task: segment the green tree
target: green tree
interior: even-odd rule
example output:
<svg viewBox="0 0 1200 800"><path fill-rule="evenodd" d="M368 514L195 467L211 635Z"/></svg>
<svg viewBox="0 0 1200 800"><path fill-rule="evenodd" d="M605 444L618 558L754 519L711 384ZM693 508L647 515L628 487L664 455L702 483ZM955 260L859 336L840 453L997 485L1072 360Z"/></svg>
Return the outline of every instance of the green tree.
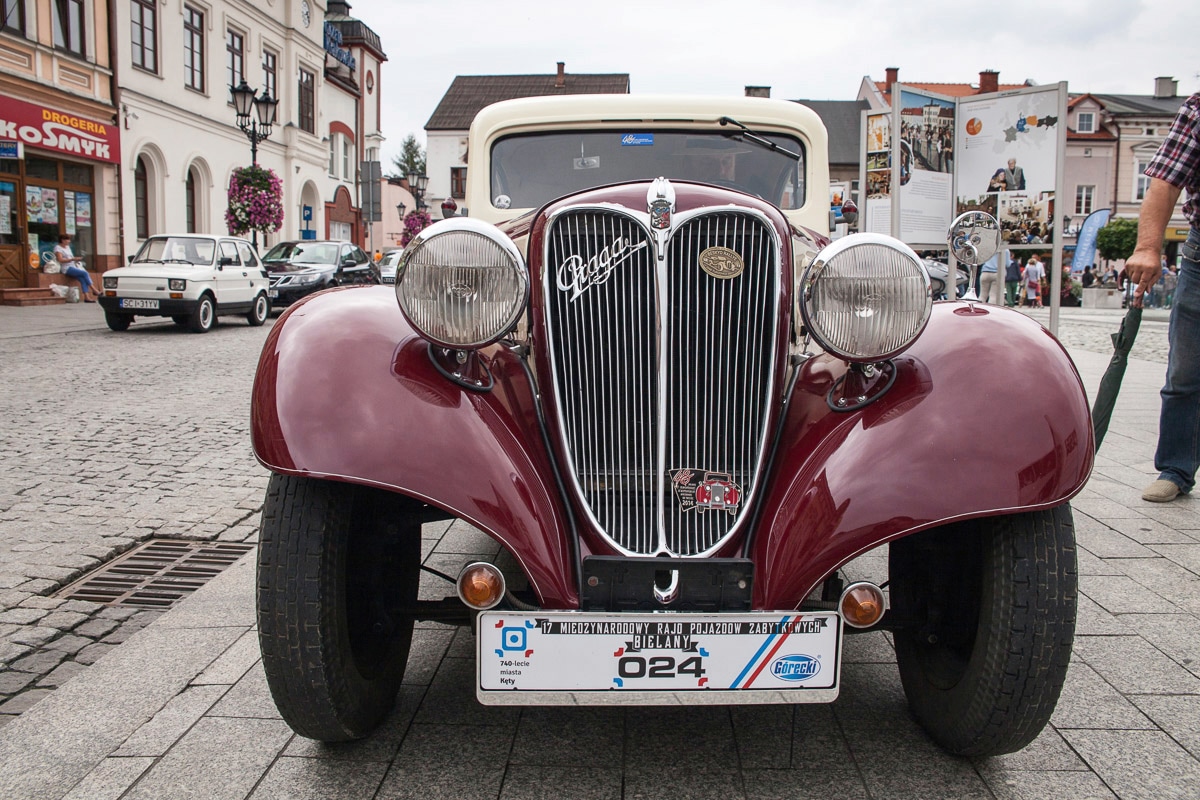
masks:
<svg viewBox="0 0 1200 800"><path fill-rule="evenodd" d="M1137 219L1115 218L1097 233L1097 250L1101 257L1107 260L1123 260L1131 256L1136 246L1138 231Z"/></svg>
<svg viewBox="0 0 1200 800"><path fill-rule="evenodd" d="M414 134L409 133L402 143L402 153L392 158L393 172L392 177L403 177L413 170L424 175L426 168L426 159L425 150L419 145Z"/></svg>

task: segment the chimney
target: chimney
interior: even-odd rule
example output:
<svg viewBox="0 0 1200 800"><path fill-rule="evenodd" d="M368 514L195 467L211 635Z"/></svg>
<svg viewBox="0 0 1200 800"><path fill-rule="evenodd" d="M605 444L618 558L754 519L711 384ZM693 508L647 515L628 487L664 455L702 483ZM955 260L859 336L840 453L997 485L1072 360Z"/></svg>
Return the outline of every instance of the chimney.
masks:
<svg viewBox="0 0 1200 800"><path fill-rule="evenodd" d="M1155 88L1154 95L1155 99L1163 99L1172 98L1177 96L1177 81L1171 77L1158 77L1155 81Z"/></svg>
<svg viewBox="0 0 1200 800"><path fill-rule="evenodd" d="M771 87L767 86L745 86L745 97L751 97L770 98Z"/></svg>
<svg viewBox="0 0 1200 800"><path fill-rule="evenodd" d="M898 80L898 67L888 67L886 70L886 84L885 93L890 94L893 86Z"/></svg>
<svg viewBox="0 0 1200 800"><path fill-rule="evenodd" d="M984 70L979 73L979 94L988 93L993 93L998 91L998 80L999 72L992 70Z"/></svg>
<svg viewBox="0 0 1200 800"><path fill-rule="evenodd" d="M560 89L565 88L565 62L559 61L557 64L557 74L554 86L554 88Z"/></svg>

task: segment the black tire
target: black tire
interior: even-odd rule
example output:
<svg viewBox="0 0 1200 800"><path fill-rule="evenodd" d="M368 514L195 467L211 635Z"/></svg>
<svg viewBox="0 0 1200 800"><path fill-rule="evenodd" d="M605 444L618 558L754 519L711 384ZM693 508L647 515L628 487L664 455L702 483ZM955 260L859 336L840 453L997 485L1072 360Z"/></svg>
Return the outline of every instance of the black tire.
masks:
<svg viewBox="0 0 1200 800"><path fill-rule="evenodd" d="M133 320L133 315L116 313L109 311L105 311L105 320L107 325L112 331L121 332L128 330Z"/></svg>
<svg viewBox="0 0 1200 800"><path fill-rule="evenodd" d="M205 333L209 331L215 326L217 317L215 304L211 295L203 294L190 316L188 324L191 331L197 333Z"/></svg>
<svg viewBox="0 0 1200 800"><path fill-rule="evenodd" d="M1059 698L1070 660L1076 619L1077 595L1076 550L1070 506L1065 504L1049 510L975 520L913 535L890 544L889 561L891 602L898 622L905 625L894 633L900 676L912 713L929 735L949 753L967 756L990 756L1017 751L1035 739L1048 722Z"/></svg>
<svg viewBox="0 0 1200 800"><path fill-rule="evenodd" d="M414 619L406 613L416 605L420 563L420 519L407 499L379 490L342 483L274 474L270 480L264 508L258 558L257 600L260 647L269 689L284 720L300 735L327 742L354 740L367 735L388 715L398 692L410 649Z"/></svg>
<svg viewBox="0 0 1200 800"><path fill-rule="evenodd" d="M252 308L247 314L246 318L250 326L257 327L264 324L269 314L270 306L267 297L265 293L260 293L255 297Z"/></svg>
<svg viewBox="0 0 1200 800"><path fill-rule="evenodd" d="M173 315L171 318L174 323L178 326L185 327L190 324L190 315Z"/></svg>

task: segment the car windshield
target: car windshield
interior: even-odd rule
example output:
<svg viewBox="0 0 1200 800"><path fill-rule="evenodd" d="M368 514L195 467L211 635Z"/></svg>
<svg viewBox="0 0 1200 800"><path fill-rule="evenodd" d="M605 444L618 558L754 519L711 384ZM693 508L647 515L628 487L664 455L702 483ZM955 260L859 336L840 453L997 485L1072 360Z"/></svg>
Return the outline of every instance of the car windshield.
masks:
<svg viewBox="0 0 1200 800"><path fill-rule="evenodd" d="M322 242L284 242L273 247L262 259L266 262L287 262L293 264L313 264L332 265L337 264L340 246L336 243Z"/></svg>
<svg viewBox="0 0 1200 800"><path fill-rule="evenodd" d="M153 237L146 241L133 260L133 263L158 262L208 266L212 265L216 249L214 240L205 238L172 236L170 237Z"/></svg>
<svg viewBox="0 0 1200 800"><path fill-rule="evenodd" d="M804 146L792 137L775 134L760 134L763 138L801 156L799 161L764 145L737 138L737 131L667 131L627 130L560 132L511 135L495 142L491 152L490 197L495 208L536 208L560 196L600 185L665 176L672 179L697 181L735 188L756 195L784 209L798 209L804 204Z"/></svg>

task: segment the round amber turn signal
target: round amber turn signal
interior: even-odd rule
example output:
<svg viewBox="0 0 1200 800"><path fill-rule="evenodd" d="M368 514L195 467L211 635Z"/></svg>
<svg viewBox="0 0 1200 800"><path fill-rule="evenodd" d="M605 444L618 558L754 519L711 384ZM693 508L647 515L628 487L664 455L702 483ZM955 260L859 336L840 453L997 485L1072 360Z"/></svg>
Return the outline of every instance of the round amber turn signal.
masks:
<svg viewBox="0 0 1200 800"><path fill-rule="evenodd" d="M484 562L475 562L464 567L457 580L458 597L468 606L477 610L487 610L498 604L505 595L506 587L503 575L495 565Z"/></svg>
<svg viewBox="0 0 1200 800"><path fill-rule="evenodd" d="M843 592L839 604L839 611L846 624L856 628L867 628L875 624L882 618L885 608L883 592L877 585L867 582L860 582L849 585Z"/></svg>

